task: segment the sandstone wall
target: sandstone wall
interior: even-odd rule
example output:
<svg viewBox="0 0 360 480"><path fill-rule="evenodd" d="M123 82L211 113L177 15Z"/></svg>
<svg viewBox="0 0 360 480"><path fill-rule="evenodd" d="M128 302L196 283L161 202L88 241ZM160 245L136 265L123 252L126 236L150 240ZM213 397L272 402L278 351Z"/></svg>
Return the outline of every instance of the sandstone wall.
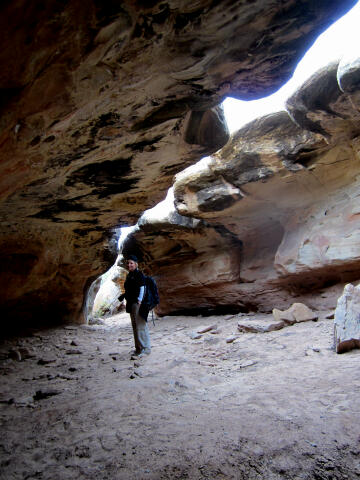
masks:
<svg viewBox="0 0 360 480"><path fill-rule="evenodd" d="M217 106L225 95L231 94L245 99L257 98L272 92L288 79L298 60L320 32L354 4L355 0L318 2L257 0L250 2L209 1L109 2L72 0L67 2L14 0L2 3L0 9L1 66L0 73L0 197L2 274L0 297L2 313L7 325L24 323L66 321L82 321L81 312L84 294L94 278L108 268L116 253L108 246L113 227L136 221L141 213L161 199L176 173L203 156L216 151L226 143L228 135L222 112Z"/></svg>
<svg viewBox="0 0 360 480"><path fill-rule="evenodd" d="M360 131L359 112L360 102L359 63L357 58L334 63L313 75L287 102L288 112L278 112L253 121L238 131L220 152L177 174L174 186L175 209L180 216L203 222L201 233L190 228L177 234L174 223L150 226L144 229L144 220L139 222L140 231L134 236L146 260L157 273L166 297L160 308L165 313L176 311L181 303L190 307L197 305L212 308L221 305L231 308L265 310L289 306L297 296L305 296L312 305L324 308L335 307L337 298L333 291L340 291L343 282L360 279L360 197L359 190L360 168ZM157 248L170 236L177 250L169 252ZM192 256L183 256L185 249L192 252ZM326 287L334 287L327 295ZM133 246L129 238L129 249ZM182 242L186 237L186 247Z"/></svg>

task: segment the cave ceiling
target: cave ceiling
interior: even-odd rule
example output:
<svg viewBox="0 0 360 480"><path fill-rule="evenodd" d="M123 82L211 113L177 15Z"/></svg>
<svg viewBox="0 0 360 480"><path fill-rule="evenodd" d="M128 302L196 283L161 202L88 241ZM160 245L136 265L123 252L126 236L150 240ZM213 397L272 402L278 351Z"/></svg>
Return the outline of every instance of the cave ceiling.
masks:
<svg viewBox="0 0 360 480"><path fill-rule="evenodd" d="M300 58L323 30L354 5L356 1L205 1L122 1L3 1L1 6L0 95L0 200L2 273L0 282L2 310L14 320L41 318L51 323L53 317L74 321L79 318L84 295L91 279L106 269L113 257L109 244L112 228L135 222L143 211L162 199L177 173L204 156L219 150L228 141L229 135L220 103L228 94L246 100L259 98L275 91L288 80Z"/></svg>

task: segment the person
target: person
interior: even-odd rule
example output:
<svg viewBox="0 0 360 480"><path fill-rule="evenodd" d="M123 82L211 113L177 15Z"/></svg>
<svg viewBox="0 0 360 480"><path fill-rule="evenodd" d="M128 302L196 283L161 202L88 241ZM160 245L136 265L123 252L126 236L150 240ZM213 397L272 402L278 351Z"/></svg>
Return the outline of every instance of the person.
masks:
<svg viewBox="0 0 360 480"><path fill-rule="evenodd" d="M138 268L138 258L134 255L130 255L127 259L127 267L129 272L124 283L125 292L119 297L119 301L123 301L124 297L126 300L126 312L130 314L133 331L135 347L134 355L140 357L146 354L150 354L151 350L149 329L146 320L140 315L139 311L145 292L145 278L143 273Z"/></svg>

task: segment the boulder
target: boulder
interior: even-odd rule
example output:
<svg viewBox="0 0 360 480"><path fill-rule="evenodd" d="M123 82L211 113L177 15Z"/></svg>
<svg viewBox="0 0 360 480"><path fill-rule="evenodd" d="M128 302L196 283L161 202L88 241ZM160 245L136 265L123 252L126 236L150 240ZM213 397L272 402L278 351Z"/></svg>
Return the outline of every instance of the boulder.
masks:
<svg viewBox="0 0 360 480"><path fill-rule="evenodd" d="M337 353L342 353L356 348L360 348L360 285L355 287L353 284L347 284L344 289L342 296L338 300L335 312L334 327L334 339L335 349Z"/></svg>
<svg viewBox="0 0 360 480"><path fill-rule="evenodd" d="M273 309L273 316L278 323L282 321L286 324L290 324L291 325L297 323L308 321L314 321L318 319L318 315L312 311L309 307L301 303L294 303L288 310L282 311L277 309Z"/></svg>

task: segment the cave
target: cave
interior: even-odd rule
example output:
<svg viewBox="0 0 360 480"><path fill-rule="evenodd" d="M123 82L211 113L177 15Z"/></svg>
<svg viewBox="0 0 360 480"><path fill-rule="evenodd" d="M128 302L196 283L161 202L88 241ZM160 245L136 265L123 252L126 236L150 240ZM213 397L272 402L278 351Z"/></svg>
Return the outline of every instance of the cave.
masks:
<svg viewBox="0 0 360 480"><path fill-rule="evenodd" d="M299 61L321 33L342 16L359 8L354 0L317 2L285 0L170 2L32 1L17 0L1 4L0 138L1 162L0 300L2 315L0 350L0 425L4 433L0 443L1 476L5 479L202 479L357 479L360 474L358 459L359 381L357 376L360 338L346 338L340 326L340 318L349 318L357 328L357 284L360 280L359 111L359 53L349 52L316 70L289 95L282 109L255 116L230 134L222 104L227 97L253 102L279 90L291 77ZM133 327L117 296L124 288L126 257L137 255L140 270L156 279L161 299L148 321L152 346L150 356L133 356ZM101 300L94 310L95 294L108 279L114 290L111 305ZM120 229L130 225L129 235L119 244ZM349 307L350 315L337 313Z"/></svg>

